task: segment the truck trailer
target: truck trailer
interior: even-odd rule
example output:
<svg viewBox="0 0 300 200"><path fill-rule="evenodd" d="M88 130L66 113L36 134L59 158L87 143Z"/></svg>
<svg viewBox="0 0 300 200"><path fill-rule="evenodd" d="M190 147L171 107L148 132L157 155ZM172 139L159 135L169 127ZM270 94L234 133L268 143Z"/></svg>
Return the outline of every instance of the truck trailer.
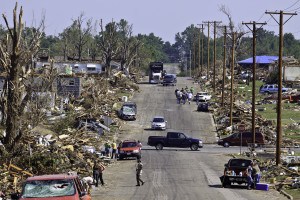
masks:
<svg viewBox="0 0 300 200"><path fill-rule="evenodd" d="M157 84L160 83L161 80L163 75L163 62L150 62L149 65L149 82L150 84L153 83Z"/></svg>

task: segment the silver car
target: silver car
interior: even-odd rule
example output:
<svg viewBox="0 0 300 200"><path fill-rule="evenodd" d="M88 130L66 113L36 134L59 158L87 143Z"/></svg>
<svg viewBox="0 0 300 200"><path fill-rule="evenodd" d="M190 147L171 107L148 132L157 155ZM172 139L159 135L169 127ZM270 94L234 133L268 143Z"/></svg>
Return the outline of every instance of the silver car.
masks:
<svg viewBox="0 0 300 200"><path fill-rule="evenodd" d="M154 129L166 130L166 127L167 121L165 121L164 117L160 116L155 116L151 122L151 128Z"/></svg>

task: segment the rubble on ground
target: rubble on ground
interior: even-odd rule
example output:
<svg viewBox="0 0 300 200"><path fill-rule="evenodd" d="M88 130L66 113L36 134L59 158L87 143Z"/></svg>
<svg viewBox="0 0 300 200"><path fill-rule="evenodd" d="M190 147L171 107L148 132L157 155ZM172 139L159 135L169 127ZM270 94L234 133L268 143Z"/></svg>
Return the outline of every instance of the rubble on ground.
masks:
<svg viewBox="0 0 300 200"><path fill-rule="evenodd" d="M117 94L127 94L131 96L133 92L140 90L135 83L140 76L136 73L133 78L129 79L125 76L118 77L114 80L99 77L90 78L86 78L82 85L82 94L80 98L71 100L61 108L56 108L49 113L46 121L29 131L16 146L15 150L12 155L6 155L0 158L0 190L8 194L18 191L20 191L22 183L28 176L45 174L66 173L70 171L75 171L81 176L91 176L92 170L92 164L95 159L102 159L108 165L112 163L109 157L100 156L100 148L106 142L117 141L117 136L120 126L124 124L117 116L116 110L117 108L116 104L121 103L122 97ZM77 127L76 122L81 119L90 119L88 118L96 119L100 127L96 130L85 126Z"/></svg>

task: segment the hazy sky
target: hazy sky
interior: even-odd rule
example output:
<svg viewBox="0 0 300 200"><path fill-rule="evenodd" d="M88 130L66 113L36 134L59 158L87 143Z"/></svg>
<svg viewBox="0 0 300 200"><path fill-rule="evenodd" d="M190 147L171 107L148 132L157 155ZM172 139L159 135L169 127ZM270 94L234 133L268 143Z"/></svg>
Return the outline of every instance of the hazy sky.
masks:
<svg viewBox="0 0 300 200"><path fill-rule="evenodd" d="M23 6L24 14L24 20L27 26L40 22L41 17L44 13L46 20L46 26L45 33L53 35L57 35L63 31L63 29L71 25L72 19L76 19L83 11L87 19L92 18L94 21L102 19L105 24L112 20L117 21L124 19L133 25L134 35L139 33L146 34L153 33L164 40L174 43L175 34L184 31L186 27L192 24L200 24L204 21L222 21L222 23L228 25L228 17L218 10L221 5L225 5L230 11L235 25L250 21L263 22L269 22L264 28L277 34L279 29L277 22L267 14L263 14L267 11L278 11L293 12L300 11L300 0L184 0L88 0L19 0L19 6ZM294 34L298 40L300 37L300 16L296 15L289 20L284 26L284 33L290 32ZM0 14L6 14L10 20L9 22L12 26L12 13L16 0L1 0ZM284 15L284 22L290 16ZM274 15L275 19L279 20L279 15ZM0 23L5 24L1 16ZM207 35L207 29L203 32ZM244 26L245 31L249 29Z"/></svg>

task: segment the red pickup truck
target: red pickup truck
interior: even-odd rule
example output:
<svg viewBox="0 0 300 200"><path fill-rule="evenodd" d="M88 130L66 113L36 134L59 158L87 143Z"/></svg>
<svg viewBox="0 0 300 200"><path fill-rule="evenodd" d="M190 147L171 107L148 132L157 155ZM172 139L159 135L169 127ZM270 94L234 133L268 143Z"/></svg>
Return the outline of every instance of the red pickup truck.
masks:
<svg viewBox="0 0 300 200"><path fill-rule="evenodd" d="M23 186L21 194L12 194L11 197L14 200L91 200L90 194L88 195L83 186L77 175L59 174L54 175L47 175L35 176L27 178Z"/></svg>

